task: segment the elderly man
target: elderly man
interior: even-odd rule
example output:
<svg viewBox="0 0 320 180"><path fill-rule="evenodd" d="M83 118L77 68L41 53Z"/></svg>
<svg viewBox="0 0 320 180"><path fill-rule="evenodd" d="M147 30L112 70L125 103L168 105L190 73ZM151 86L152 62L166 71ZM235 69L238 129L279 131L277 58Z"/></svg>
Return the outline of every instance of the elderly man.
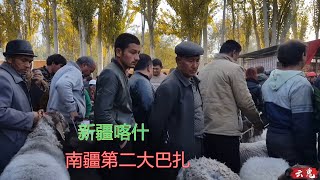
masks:
<svg viewBox="0 0 320 180"><path fill-rule="evenodd" d="M186 41L176 46L175 51L177 55L176 60L177 68L171 73L168 76L157 89L149 121L149 127L151 135L152 151L159 152L168 152L175 153L176 151L180 152L184 151L184 158L185 162L192 158L202 156L202 144L204 124L204 119L202 106L202 102L199 89L199 81L196 75L199 66L200 56L204 51L201 46L192 42ZM176 179L178 169L163 169L156 172L155 178L164 179Z"/></svg>
<svg viewBox="0 0 320 180"><path fill-rule="evenodd" d="M205 66L199 73L199 79L201 80L200 89L203 100L203 104L205 120L205 130L204 147L206 156L224 163L237 174L240 170L240 158L239 149L240 143L239 138L241 134L242 126L242 120L240 117L240 110L253 124L256 132L261 132L263 125L258 112L253 101L247 86L244 69L236 63L236 61L241 51L241 45L237 42L233 40L227 40L222 46L219 54L214 55L214 60Z"/></svg>
<svg viewBox="0 0 320 180"><path fill-rule="evenodd" d="M32 105L29 92L26 85L25 74L30 70L32 61L35 56L30 43L24 40L15 40L8 42L6 50L3 54L6 60L0 67L0 82L1 86L0 101L0 145L1 149L0 158L0 174L11 159L20 149L23 145L29 133L42 116L42 110L37 112L32 112Z"/></svg>

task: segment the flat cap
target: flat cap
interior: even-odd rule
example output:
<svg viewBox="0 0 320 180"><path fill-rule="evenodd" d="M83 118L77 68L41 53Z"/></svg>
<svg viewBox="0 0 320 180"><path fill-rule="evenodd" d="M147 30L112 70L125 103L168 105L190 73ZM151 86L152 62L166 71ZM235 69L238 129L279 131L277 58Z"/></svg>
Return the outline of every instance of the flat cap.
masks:
<svg viewBox="0 0 320 180"><path fill-rule="evenodd" d="M202 47L199 45L193 42L189 41L183 41L175 47L175 53L178 55L176 56L191 57L203 55L204 51Z"/></svg>

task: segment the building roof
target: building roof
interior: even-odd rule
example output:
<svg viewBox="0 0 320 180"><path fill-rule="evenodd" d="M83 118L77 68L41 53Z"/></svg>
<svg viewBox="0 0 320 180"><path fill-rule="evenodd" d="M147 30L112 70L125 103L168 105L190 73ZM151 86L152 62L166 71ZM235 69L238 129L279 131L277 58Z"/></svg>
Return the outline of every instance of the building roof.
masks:
<svg viewBox="0 0 320 180"><path fill-rule="evenodd" d="M256 59L268 57L272 56L276 56L277 50L279 46L280 45L275 45L277 46L274 46L262 49L248 53L240 55L239 58L248 59ZM320 58L320 49L319 47L314 57L312 58ZM307 44L313 43L315 42L319 42L320 40L313 40L315 41L304 42Z"/></svg>

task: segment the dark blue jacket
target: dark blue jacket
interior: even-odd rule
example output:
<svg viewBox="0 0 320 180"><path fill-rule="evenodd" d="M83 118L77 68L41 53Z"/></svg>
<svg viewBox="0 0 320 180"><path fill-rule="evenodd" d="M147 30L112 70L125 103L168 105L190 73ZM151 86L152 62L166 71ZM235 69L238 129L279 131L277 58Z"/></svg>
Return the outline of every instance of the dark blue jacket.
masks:
<svg viewBox="0 0 320 180"><path fill-rule="evenodd" d="M262 99L261 86L257 80L253 79L246 79L247 85L251 95L256 107L260 113L262 110L263 104Z"/></svg>
<svg viewBox="0 0 320 180"><path fill-rule="evenodd" d="M152 104L154 100L154 90L152 85L150 82L149 78L145 75L139 72L135 72L131 77L129 80L130 91L131 99L132 99L133 113L136 123L140 124L143 123L146 125L150 112Z"/></svg>
<svg viewBox="0 0 320 180"><path fill-rule="evenodd" d="M276 69L271 74L268 80L263 84L262 89L263 98L264 102L265 114L269 121L269 125L267 135L267 148L270 157L282 158L288 161L291 166L297 163L307 165L313 165L316 160L316 137L312 125L312 116L313 112L312 101L312 96L313 90L311 85L305 77L302 71L287 70L285 71Z"/></svg>

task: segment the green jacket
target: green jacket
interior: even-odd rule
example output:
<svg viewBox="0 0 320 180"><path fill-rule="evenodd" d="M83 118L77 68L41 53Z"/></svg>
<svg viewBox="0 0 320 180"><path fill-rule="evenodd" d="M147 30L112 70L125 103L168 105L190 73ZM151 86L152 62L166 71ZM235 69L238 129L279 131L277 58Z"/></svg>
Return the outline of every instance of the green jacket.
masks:
<svg viewBox="0 0 320 180"><path fill-rule="evenodd" d="M92 108L91 100L88 92L85 88L84 90L85 95L86 109L85 118L88 119L90 115Z"/></svg>

